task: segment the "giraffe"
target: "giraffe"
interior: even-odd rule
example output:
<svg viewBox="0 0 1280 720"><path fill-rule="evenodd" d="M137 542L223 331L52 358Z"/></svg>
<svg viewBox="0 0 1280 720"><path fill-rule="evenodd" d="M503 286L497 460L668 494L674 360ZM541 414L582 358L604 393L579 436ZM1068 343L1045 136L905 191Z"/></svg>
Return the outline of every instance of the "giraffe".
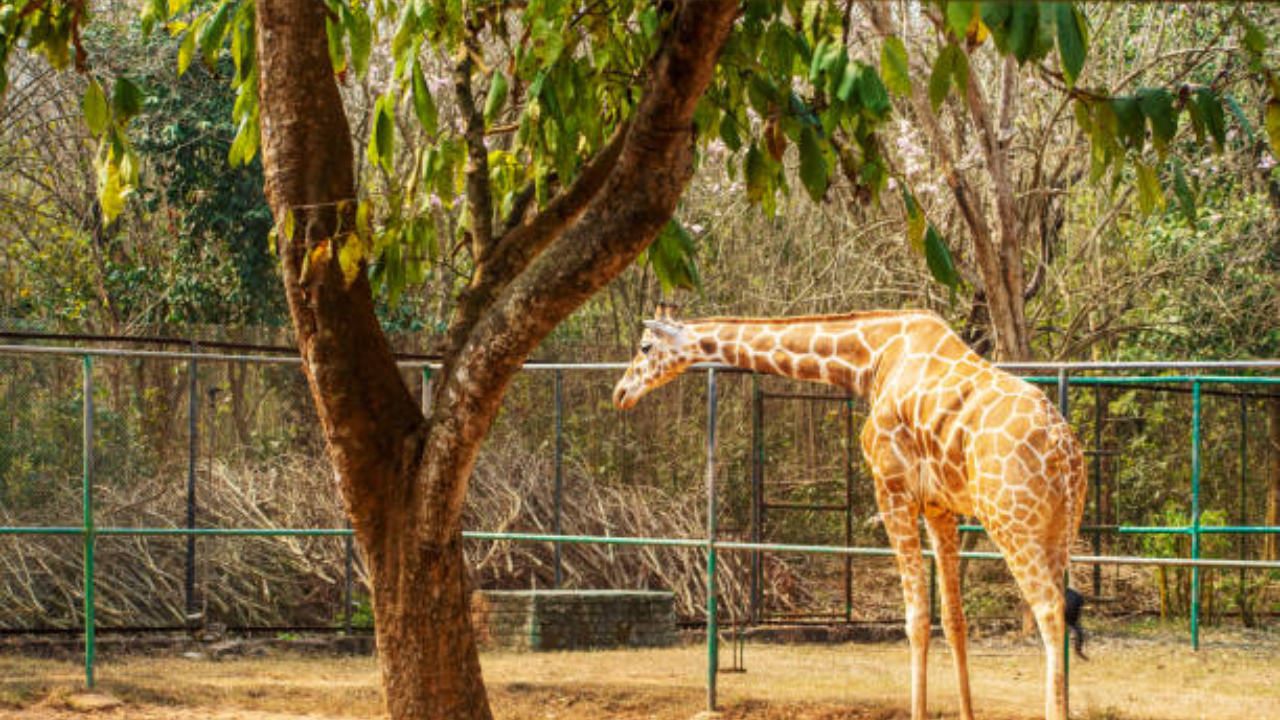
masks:
<svg viewBox="0 0 1280 720"><path fill-rule="evenodd" d="M869 402L870 410L861 435L862 449L874 477L876 502L901 575L911 670L912 720L925 720L929 616L929 594L918 526L921 515L937 559L944 633L953 655L962 720L973 719L967 664L967 628L960 597L958 515L976 515L1004 557L1037 622L1045 652L1045 719L1066 719L1065 669L1061 643L1064 633L1063 581L1069 550L1083 513L1086 481L1080 448L1069 425L1039 389L998 369L971 350L937 315L926 311L869 311L840 315L775 318L712 318L682 322L665 303L645 325L640 350L614 390L614 404L623 411L632 407L648 392L670 381L695 362L712 362L845 388Z"/></svg>

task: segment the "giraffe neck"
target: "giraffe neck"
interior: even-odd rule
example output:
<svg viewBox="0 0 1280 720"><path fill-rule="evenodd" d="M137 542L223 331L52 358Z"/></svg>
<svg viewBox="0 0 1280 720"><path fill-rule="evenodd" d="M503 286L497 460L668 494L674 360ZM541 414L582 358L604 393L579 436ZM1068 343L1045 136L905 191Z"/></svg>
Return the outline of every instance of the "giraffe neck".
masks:
<svg viewBox="0 0 1280 720"><path fill-rule="evenodd" d="M698 362L719 362L752 371L833 385L847 389L864 398L874 398L886 369L898 361L910 312L878 311L848 315L768 319L738 318L716 318L686 322L692 341L690 345Z"/></svg>

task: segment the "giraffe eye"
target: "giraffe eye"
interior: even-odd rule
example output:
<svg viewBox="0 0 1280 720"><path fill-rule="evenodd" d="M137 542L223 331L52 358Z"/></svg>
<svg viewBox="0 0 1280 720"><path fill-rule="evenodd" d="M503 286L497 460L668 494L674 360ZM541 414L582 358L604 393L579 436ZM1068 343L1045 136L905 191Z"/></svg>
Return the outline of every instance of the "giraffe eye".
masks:
<svg viewBox="0 0 1280 720"><path fill-rule="evenodd" d="M653 347L653 343L644 343L639 347L642 354L647 354L651 351Z"/></svg>

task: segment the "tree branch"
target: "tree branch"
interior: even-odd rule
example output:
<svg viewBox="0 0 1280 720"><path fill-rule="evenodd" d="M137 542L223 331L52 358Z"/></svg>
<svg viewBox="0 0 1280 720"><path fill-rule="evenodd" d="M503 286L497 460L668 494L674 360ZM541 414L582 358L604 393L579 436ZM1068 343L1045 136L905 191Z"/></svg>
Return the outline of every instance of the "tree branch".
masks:
<svg viewBox="0 0 1280 720"><path fill-rule="evenodd" d="M509 283L571 223L578 218L603 185L616 164L630 124L624 123L610 140L585 167L571 186L555 198L529 221L520 224L518 214L513 213L514 226L504 232L487 257L477 263L470 287L460 296L444 347L445 356L449 356L461 346L484 311L503 288ZM531 191L526 203L532 199Z"/></svg>
<svg viewBox="0 0 1280 720"><path fill-rule="evenodd" d="M427 449L431 457L417 504L428 543L450 537L457 531L468 476L478 452L479 440L488 430L507 385L532 350L561 321L631 263L667 223L692 172L693 110L711 81L719 51L740 8L737 0L691 0L682 5L659 49L619 155L604 184L580 215L497 296L456 351L456 360L443 371ZM519 248L543 242L536 234L526 243L508 245Z"/></svg>
<svg viewBox="0 0 1280 720"><path fill-rule="evenodd" d="M468 159L465 172L466 178L467 207L470 218L470 230L473 257L478 264L489 251L492 238L492 201L487 158L488 151L485 139L485 125L483 116L477 107L474 99L471 75L474 65L470 46L454 69L454 87L460 113L463 123Z"/></svg>

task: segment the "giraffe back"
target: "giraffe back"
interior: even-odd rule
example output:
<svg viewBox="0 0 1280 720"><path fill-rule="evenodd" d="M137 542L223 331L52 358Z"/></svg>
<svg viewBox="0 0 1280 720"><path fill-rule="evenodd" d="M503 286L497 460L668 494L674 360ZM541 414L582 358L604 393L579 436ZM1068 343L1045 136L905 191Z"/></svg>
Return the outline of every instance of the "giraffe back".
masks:
<svg viewBox="0 0 1280 720"><path fill-rule="evenodd" d="M1036 526L1060 525L1065 537L1074 538L1084 509L1085 477L1082 453L1068 422L1038 388L995 367L973 352L941 319L928 313L911 319L898 352L885 358L893 367L887 369L874 397L868 431L880 433L893 426L908 436L920 468L917 491L921 505L943 507L957 513L993 517L1009 515L1008 521Z"/></svg>

